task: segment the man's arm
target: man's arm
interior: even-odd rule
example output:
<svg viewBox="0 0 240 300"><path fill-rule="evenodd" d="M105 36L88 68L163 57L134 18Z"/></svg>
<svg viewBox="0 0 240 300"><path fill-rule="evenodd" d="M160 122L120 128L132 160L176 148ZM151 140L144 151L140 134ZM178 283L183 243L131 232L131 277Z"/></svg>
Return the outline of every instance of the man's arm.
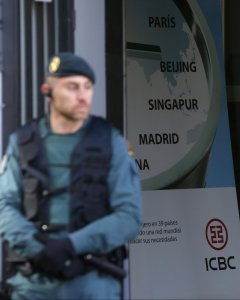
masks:
<svg viewBox="0 0 240 300"><path fill-rule="evenodd" d="M110 202L112 213L70 234L69 236L75 250L79 254L89 253L100 254L107 253L119 246L125 244L130 240L133 239L138 232L140 228L142 213L142 206L141 191L138 171L134 161L128 154L128 150L125 142L123 138L118 132L114 130L112 135L113 153L111 164L111 167L108 178Z"/></svg>
<svg viewBox="0 0 240 300"><path fill-rule="evenodd" d="M0 232L2 240L8 241L10 247L15 250L17 254L26 257L32 257L44 247L39 242L33 239L33 236L37 231L33 223L29 222L22 213L21 208L21 195L22 175L19 167L16 140L16 135L11 135L9 144L5 158L5 162L2 168L2 173L0 176Z"/></svg>

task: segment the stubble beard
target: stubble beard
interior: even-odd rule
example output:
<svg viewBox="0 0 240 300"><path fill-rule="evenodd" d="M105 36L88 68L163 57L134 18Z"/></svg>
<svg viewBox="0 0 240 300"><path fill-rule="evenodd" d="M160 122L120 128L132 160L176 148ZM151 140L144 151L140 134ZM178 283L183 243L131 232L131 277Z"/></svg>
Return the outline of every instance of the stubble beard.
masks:
<svg viewBox="0 0 240 300"><path fill-rule="evenodd" d="M80 121L84 122L87 118L89 114L90 113L81 113L77 114L71 113L61 112L62 117L66 119L66 121L73 122L71 123L82 122Z"/></svg>

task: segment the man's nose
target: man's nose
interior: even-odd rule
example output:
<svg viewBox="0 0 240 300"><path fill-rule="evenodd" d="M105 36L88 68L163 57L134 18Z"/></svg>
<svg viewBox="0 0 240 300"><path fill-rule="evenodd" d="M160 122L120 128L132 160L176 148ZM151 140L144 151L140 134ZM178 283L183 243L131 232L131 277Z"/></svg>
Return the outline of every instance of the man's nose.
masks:
<svg viewBox="0 0 240 300"><path fill-rule="evenodd" d="M77 98L80 99L84 98L84 89L83 88L79 88L77 91Z"/></svg>

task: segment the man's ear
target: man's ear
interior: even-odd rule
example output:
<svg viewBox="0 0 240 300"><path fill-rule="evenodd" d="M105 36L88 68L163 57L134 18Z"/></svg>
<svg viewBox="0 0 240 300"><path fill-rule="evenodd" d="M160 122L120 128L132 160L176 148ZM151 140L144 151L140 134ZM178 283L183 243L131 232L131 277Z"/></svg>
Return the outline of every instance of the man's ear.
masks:
<svg viewBox="0 0 240 300"><path fill-rule="evenodd" d="M46 83L46 82L42 84L40 88L41 93L45 96L51 98L52 96L52 92L50 87L48 83Z"/></svg>

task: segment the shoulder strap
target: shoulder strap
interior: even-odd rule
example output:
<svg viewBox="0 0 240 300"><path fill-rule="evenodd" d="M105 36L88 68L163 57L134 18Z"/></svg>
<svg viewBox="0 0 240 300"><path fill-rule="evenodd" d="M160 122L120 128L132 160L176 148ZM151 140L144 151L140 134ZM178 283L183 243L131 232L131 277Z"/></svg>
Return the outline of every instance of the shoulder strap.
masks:
<svg viewBox="0 0 240 300"><path fill-rule="evenodd" d="M17 131L17 143L18 141L20 159L21 167L24 169L29 162L33 160L37 156L39 149L39 144L40 142L37 128L38 124L37 120L35 120L31 122L26 124Z"/></svg>
<svg viewBox="0 0 240 300"><path fill-rule="evenodd" d="M34 120L26 124L17 131L17 139L19 150L20 165L22 170L25 171L31 175L36 178L43 184L44 188L47 188L49 185L49 181L46 175L42 172L35 165L31 164L38 156L40 152L41 148L41 141L38 130L38 120Z"/></svg>
<svg viewBox="0 0 240 300"><path fill-rule="evenodd" d="M87 140L86 146L91 148L89 150L93 150L95 148L93 147L101 148L105 147L104 151L108 150L110 155L111 153L111 146L110 148L111 140L111 131L112 127L110 123L101 117L93 116L88 128L86 131L85 136L86 142ZM91 149L92 145L93 149Z"/></svg>
<svg viewBox="0 0 240 300"><path fill-rule="evenodd" d="M87 173L91 173L86 170L87 167L90 168L98 165L100 169L101 164L103 169L108 170L110 161L112 155L111 138L111 125L106 121L102 118L98 117L93 117L85 132L81 140L77 145L72 154L72 158L71 159L74 164L82 167L81 172Z"/></svg>

